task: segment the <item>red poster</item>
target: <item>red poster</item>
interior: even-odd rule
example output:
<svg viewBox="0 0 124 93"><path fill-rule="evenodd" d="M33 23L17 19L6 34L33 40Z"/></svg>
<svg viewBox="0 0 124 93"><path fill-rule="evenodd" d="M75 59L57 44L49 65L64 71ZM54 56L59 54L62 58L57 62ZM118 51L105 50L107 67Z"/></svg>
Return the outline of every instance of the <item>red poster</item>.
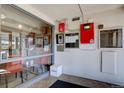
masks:
<svg viewBox="0 0 124 93"><path fill-rule="evenodd" d="M94 42L94 23L89 23L85 24L81 24L80 27L80 40L81 44L93 44Z"/></svg>
<svg viewBox="0 0 124 93"><path fill-rule="evenodd" d="M65 30L65 23L59 23L59 29L58 27L59 32L64 32Z"/></svg>

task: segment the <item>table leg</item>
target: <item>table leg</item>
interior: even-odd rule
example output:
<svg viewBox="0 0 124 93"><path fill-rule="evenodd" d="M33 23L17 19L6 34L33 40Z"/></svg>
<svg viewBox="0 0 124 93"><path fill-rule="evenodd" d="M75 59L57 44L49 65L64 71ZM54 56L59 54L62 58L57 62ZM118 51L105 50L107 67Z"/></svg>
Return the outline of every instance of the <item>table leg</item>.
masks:
<svg viewBox="0 0 124 93"><path fill-rule="evenodd" d="M28 80L28 69L26 69L26 80Z"/></svg>
<svg viewBox="0 0 124 93"><path fill-rule="evenodd" d="M6 88L8 88L8 78L6 73L5 75L5 80Z"/></svg>
<svg viewBox="0 0 124 93"><path fill-rule="evenodd" d="M1 76L0 74L0 76L0 83L2 79Z"/></svg>
<svg viewBox="0 0 124 93"><path fill-rule="evenodd" d="M20 71L21 82L23 83L24 82L23 79L23 71Z"/></svg>
<svg viewBox="0 0 124 93"><path fill-rule="evenodd" d="M18 77L18 73L15 73L15 78L17 78Z"/></svg>
<svg viewBox="0 0 124 93"><path fill-rule="evenodd" d="M35 67L33 65L33 73L35 71Z"/></svg>

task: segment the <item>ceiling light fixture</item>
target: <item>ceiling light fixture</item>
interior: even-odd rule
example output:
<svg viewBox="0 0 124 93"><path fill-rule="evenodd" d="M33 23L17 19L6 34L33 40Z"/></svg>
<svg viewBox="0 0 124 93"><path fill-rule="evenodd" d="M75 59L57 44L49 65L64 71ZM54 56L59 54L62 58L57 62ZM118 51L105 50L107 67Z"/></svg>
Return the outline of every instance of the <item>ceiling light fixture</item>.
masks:
<svg viewBox="0 0 124 93"><path fill-rule="evenodd" d="M22 25L20 23L18 26L19 29L22 29Z"/></svg>

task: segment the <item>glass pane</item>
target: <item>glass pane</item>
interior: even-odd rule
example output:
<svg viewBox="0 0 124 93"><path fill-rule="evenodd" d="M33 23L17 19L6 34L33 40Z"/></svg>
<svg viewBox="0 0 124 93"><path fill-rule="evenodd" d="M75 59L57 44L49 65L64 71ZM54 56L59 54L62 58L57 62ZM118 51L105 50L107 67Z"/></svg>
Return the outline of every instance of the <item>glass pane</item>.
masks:
<svg viewBox="0 0 124 93"><path fill-rule="evenodd" d="M100 47L103 48L122 48L122 29L112 29L114 30L110 30L100 31Z"/></svg>
<svg viewBox="0 0 124 93"><path fill-rule="evenodd" d="M39 19L32 15L22 10L10 5L2 5L2 8L0 14L1 18L0 19L1 24L0 27L1 27L0 32L1 30L0 37L0 73L4 73L1 75L0 76L0 87L6 87L6 81L5 83L6 78L5 75L4 70L8 71L10 73L7 73L8 83L8 87L14 87L22 83L22 78L21 74L23 74L23 80L24 82L33 78L49 70L49 66L51 65L51 55L49 56L44 56L47 54L51 54L52 50L51 48L52 46L52 34L51 27L50 25L45 23Z"/></svg>
<svg viewBox="0 0 124 93"><path fill-rule="evenodd" d="M49 69L49 67L51 63L50 64L51 60L51 56L47 56L45 57L41 57L33 59L23 60L14 61L1 64L0 65L0 88L2 87L6 87L6 77L7 79L7 83L8 87L15 87L20 84L28 80L30 80L37 76L42 74L48 71Z"/></svg>

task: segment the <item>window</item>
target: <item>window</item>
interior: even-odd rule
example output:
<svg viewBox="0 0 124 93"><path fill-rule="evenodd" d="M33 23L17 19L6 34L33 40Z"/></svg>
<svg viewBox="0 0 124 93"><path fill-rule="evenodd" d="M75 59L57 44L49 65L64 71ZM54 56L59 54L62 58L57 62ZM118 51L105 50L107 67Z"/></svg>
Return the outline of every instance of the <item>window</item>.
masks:
<svg viewBox="0 0 124 93"><path fill-rule="evenodd" d="M52 63L51 56L52 58L52 34L51 25L48 24L44 22L40 19L30 14L23 10L12 5L1 5L0 14L0 38L0 69L6 69L10 72L9 76L11 75L11 72L10 70L13 70L12 75L15 73L15 74L19 72L19 70L24 72L24 79L28 80L32 78L49 70L49 67ZM16 82L19 78L13 78L13 80L9 80L10 76L9 78L8 76L8 83L15 82L14 84L15 85L21 84L19 83L21 82ZM0 83L0 87L5 86L5 82ZM5 79L3 76L2 78L3 82ZM11 87L16 87L14 86L8 86ZM48 53L48 57L47 55Z"/></svg>
<svg viewBox="0 0 124 93"><path fill-rule="evenodd" d="M112 29L108 30L104 30L100 31L100 48L122 48L122 29Z"/></svg>

